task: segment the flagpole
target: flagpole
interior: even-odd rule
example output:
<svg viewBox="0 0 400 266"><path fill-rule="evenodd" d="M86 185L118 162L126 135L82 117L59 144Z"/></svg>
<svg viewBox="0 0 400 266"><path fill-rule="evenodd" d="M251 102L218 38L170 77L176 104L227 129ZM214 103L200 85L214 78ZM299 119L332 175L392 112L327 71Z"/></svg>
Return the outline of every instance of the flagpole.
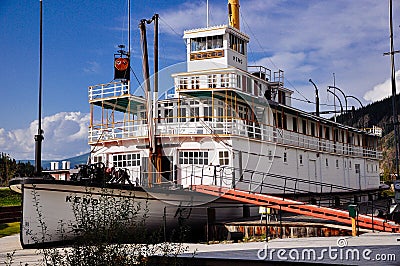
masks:
<svg viewBox="0 0 400 266"><path fill-rule="evenodd" d="M39 54L39 83L38 110L38 131L36 136L35 134L35 175L37 176L41 176L42 172L41 161L41 156L42 140L44 139L43 135L42 124L42 74L43 42L43 11L42 0L40 0L40 21Z"/></svg>

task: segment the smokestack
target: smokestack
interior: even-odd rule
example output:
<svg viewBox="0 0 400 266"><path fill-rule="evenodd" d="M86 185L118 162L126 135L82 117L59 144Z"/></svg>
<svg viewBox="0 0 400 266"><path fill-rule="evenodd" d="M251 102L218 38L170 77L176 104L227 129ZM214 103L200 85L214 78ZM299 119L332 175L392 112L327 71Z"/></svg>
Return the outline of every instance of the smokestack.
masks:
<svg viewBox="0 0 400 266"><path fill-rule="evenodd" d="M240 17L239 10L240 6L239 4L239 0L229 0L228 3L229 21L229 25L239 30L240 30L240 26L239 15Z"/></svg>

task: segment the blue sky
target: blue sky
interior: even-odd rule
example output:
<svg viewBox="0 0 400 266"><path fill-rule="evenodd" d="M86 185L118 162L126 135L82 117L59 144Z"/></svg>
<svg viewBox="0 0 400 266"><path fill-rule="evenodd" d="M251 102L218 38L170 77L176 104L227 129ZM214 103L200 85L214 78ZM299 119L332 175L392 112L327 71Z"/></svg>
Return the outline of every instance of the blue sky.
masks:
<svg viewBox="0 0 400 266"><path fill-rule="evenodd" d="M336 85L350 95L354 95L365 103L380 99L390 93L390 59L381 55L389 50L388 1L364 0L353 1L341 0L241 0L241 29L250 36L249 57L250 62L264 65L272 70L283 69L285 74L286 87L295 91L294 98L313 100L313 88L307 79L312 78L319 88L322 104L330 104L334 101L326 92L326 87L332 84L332 73L336 74ZM45 135L43 154L44 159L61 159L87 152L87 130L89 108L87 94L87 86L111 81L113 74L113 56L118 44L127 44L127 0L67 1L44 0L44 56L43 81L44 99L43 112ZM0 0L0 93L0 151L5 152L18 159L33 159L33 136L36 131L37 107L39 36L39 0L20 1L10 0ZM165 67L185 60L185 46L182 40L183 30L206 26L206 1L170 1L132 0L131 7L133 69L141 80L141 72L138 21L143 18L149 18L156 12L160 14L160 66ZM226 0L210 0L210 25L227 24ZM312 112L314 106L294 99L293 105ZM395 22L395 47L399 50L398 41L400 20ZM395 15L400 12L400 5L395 1Z"/></svg>

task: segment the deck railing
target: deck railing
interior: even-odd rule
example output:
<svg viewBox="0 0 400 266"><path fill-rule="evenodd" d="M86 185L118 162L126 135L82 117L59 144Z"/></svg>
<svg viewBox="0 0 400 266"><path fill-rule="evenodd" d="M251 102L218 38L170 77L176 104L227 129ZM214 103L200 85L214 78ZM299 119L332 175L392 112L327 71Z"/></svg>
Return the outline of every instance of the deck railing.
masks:
<svg viewBox="0 0 400 266"><path fill-rule="evenodd" d="M104 99L102 98L122 96L129 93L129 87L127 83L117 82L111 82L111 83L95 85L96 86L90 86L88 92L89 100Z"/></svg>
<svg viewBox="0 0 400 266"><path fill-rule="evenodd" d="M287 130L281 129L275 127L246 120L231 118L227 119L222 117L198 117L176 118L171 118L156 119L157 130L156 134L161 136L170 135L230 135L246 137L252 139L256 139L279 144L323 152L381 159L383 154L376 149L368 147L363 147L354 145L311 136ZM137 120L105 125L95 125L89 128L89 142L92 143L99 141L115 140L142 137L146 137L148 133L148 127L144 120ZM171 121L180 121L182 122L168 122Z"/></svg>

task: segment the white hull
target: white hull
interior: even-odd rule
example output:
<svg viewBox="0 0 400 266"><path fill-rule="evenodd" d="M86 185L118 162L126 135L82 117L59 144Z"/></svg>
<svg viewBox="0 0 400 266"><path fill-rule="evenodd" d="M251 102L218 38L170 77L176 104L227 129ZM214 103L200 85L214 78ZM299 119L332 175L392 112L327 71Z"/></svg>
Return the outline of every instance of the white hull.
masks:
<svg viewBox="0 0 400 266"><path fill-rule="evenodd" d="M138 216L139 220L147 210L146 230L166 229L167 232L178 228L178 221L180 217L185 219L185 223L191 227L193 232L204 236L205 228L207 221L207 208L215 208L215 220L241 217L243 212L240 204L230 201L186 190L177 190L155 189L146 191L140 187L134 187L126 189L90 187L66 182L49 181L47 182L28 183L22 184L23 202L23 214L21 222L21 246L28 247L71 240L76 236L71 227L77 223L74 212L74 206L85 204L89 206L98 205L101 200L107 199L112 204L118 204L123 200L129 199L133 201L135 206L141 205ZM61 224L65 232L60 232Z"/></svg>

